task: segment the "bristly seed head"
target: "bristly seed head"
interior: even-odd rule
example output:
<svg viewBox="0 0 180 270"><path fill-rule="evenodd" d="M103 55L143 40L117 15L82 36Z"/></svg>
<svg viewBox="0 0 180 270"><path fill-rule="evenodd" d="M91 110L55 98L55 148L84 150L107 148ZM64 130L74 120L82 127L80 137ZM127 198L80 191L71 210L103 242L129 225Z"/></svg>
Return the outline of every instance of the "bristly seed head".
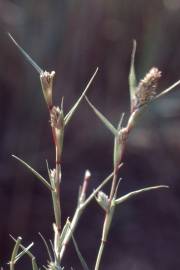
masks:
<svg viewBox="0 0 180 270"><path fill-rule="evenodd" d="M134 99L133 110L135 110L148 103L156 96L156 91L158 82L161 76L161 71L157 70L159 69L154 67L150 69L150 70L143 79L142 79L137 87Z"/></svg>

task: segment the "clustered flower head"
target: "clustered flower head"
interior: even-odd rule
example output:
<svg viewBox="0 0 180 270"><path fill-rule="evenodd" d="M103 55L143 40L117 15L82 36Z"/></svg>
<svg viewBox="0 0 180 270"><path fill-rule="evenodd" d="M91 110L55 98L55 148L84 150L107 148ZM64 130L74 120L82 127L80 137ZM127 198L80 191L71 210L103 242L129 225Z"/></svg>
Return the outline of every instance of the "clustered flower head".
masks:
<svg viewBox="0 0 180 270"><path fill-rule="evenodd" d="M133 108L134 110L139 108L148 103L155 98L156 94L156 91L158 82L161 77L161 71L157 70L159 69L155 67L153 67L140 82L136 89L135 94Z"/></svg>

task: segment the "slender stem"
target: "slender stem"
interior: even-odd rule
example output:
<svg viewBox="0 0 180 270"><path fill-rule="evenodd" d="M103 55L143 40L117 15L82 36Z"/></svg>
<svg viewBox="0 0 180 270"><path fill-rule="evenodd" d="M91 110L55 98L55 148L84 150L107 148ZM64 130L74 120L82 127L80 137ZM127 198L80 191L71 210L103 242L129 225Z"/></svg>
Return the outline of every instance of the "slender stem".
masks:
<svg viewBox="0 0 180 270"><path fill-rule="evenodd" d="M60 261L61 261L63 257L66 250L67 245L71 238L72 233L74 232L81 216L83 212L92 199L93 199L101 188L113 177L113 173L112 173L106 177L102 182L91 194L87 199L83 198L85 199L84 202L80 202L80 203L77 207L71 222L71 227L66 234L65 239L64 239L60 254ZM124 164L120 164L118 168L119 169Z"/></svg>
<svg viewBox="0 0 180 270"><path fill-rule="evenodd" d="M56 220L56 222L57 228L60 233L61 229L61 213L60 198L60 189L61 175L61 171L60 164L56 163L56 184L55 182L56 188L55 192L56 196L56 203L58 214L58 220Z"/></svg>
<svg viewBox="0 0 180 270"><path fill-rule="evenodd" d="M61 214L60 197L60 192L61 170L60 163L59 165L56 161L55 176L53 172L51 176L50 174L50 179L51 185L53 190L51 191L53 204L54 214L56 226L59 233L60 235L61 227ZM57 158L57 155L56 156Z"/></svg>
<svg viewBox="0 0 180 270"><path fill-rule="evenodd" d="M107 239L109 232L113 216L115 208L115 205L112 205L113 199L115 193L117 180L118 168L114 168L113 177L110 194L109 199L109 209L107 209L105 216L103 227L101 243L100 242L100 246L96 260L95 269L93 270L99 270L100 264L102 257L105 245L107 241Z"/></svg>
<svg viewBox="0 0 180 270"><path fill-rule="evenodd" d="M105 242L104 242L101 240L100 248L99 249L97 259L96 261L95 270L98 270L99 268L102 256L104 250Z"/></svg>
<svg viewBox="0 0 180 270"><path fill-rule="evenodd" d="M115 167L114 169L113 178L112 182L111 189L109 197L109 202L111 205L111 202L113 198L116 188L117 178L118 171Z"/></svg>
<svg viewBox="0 0 180 270"><path fill-rule="evenodd" d="M94 270L99 270L100 265L103 253L107 240L107 239L109 232L111 224L115 209L115 204L112 203L109 209L106 213L103 227L102 237L100 247L98 253Z"/></svg>
<svg viewBox="0 0 180 270"><path fill-rule="evenodd" d="M53 139L55 150L55 167L56 168L51 171L49 171L49 174L51 185L53 189L51 193L52 193L53 210L54 210L55 222L54 227L55 225L54 234L54 244L53 249L55 253L55 262L56 268L60 268L59 254L55 252L59 251L58 250L58 245L61 235L61 207L60 194L61 172L61 156L63 144L64 126L64 122L63 111L58 108L60 107L55 107L52 103L52 107L49 110Z"/></svg>
<svg viewBox="0 0 180 270"><path fill-rule="evenodd" d="M96 260L95 266L95 270L99 270L100 264L105 246L109 232L111 225L111 224L115 209L115 204L113 201L115 196L117 185L117 180L119 168L119 163L120 165L124 154L127 137L124 138L126 139L122 140L122 146L121 144L122 149L121 150L121 154L118 161L117 160L114 166L113 177L109 198L109 206L106 212L104 220L102 235L100 246ZM128 137L129 132L128 127L127 128L127 135Z"/></svg>
<svg viewBox="0 0 180 270"><path fill-rule="evenodd" d="M72 235L75 230L79 220L82 214L83 210L84 209L80 206L78 207L77 207L75 212L71 223L71 227L69 228L67 232L64 240L62 246L60 254L60 259L59 257L60 261L61 261L64 255L66 248L66 247L68 243L71 238Z"/></svg>
<svg viewBox="0 0 180 270"><path fill-rule="evenodd" d="M55 189L56 190L52 191L53 208L54 210L55 222L59 233L60 233L61 227L61 221L60 223L61 216L60 205L59 196L59 192Z"/></svg>
<svg viewBox="0 0 180 270"><path fill-rule="evenodd" d="M53 107L49 108L49 111L51 122L53 141L55 149L55 173L51 178L50 176L51 184L52 188L53 186L52 196L53 204L55 219L56 226L60 237L61 227L61 212L60 193L61 171L61 155L63 142L64 126L60 127L58 121L62 121L57 118L61 117L60 113L58 109L52 105L52 106ZM52 117L54 113L54 109L56 114L59 114L55 116L58 117L54 119L53 123ZM58 128L58 133L57 131Z"/></svg>
<svg viewBox="0 0 180 270"><path fill-rule="evenodd" d="M18 239L16 241L12 254L10 264L10 270L14 270L14 268L16 256L18 252L20 244L22 240L21 236L20 238L19 236Z"/></svg>
<svg viewBox="0 0 180 270"><path fill-rule="evenodd" d="M32 269L34 270L38 270L39 269L36 262L36 258L34 256L32 259Z"/></svg>

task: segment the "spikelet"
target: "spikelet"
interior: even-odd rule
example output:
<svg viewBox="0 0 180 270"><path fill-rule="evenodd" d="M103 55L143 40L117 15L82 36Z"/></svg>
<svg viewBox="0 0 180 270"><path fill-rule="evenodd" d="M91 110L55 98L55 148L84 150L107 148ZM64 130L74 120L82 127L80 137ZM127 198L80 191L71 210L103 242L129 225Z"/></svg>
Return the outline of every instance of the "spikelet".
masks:
<svg viewBox="0 0 180 270"><path fill-rule="evenodd" d="M41 85L44 97L48 107L50 110L52 107L52 98L53 84L53 80L55 75L55 71L50 72L44 71L43 71L40 73L40 77Z"/></svg>
<svg viewBox="0 0 180 270"><path fill-rule="evenodd" d="M156 91L158 82L161 76L161 71L157 70L159 69L154 67L150 69L150 70L143 79L142 79L137 87L135 94L134 100L134 104L133 108L134 110L139 108L144 105L150 102L156 95Z"/></svg>

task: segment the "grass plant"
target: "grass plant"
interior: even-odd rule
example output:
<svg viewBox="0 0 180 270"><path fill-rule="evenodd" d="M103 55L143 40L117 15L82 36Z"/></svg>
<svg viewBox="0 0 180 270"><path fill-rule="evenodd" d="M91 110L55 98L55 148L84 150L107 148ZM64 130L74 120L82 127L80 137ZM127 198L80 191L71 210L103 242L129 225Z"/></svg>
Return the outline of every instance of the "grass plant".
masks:
<svg viewBox="0 0 180 270"><path fill-rule="evenodd" d="M63 265L63 258L68 247L68 243L72 240L83 269L85 270L92 269L97 270L102 269L102 259L107 240L109 235L113 218L120 204L142 193L158 189L167 189L169 186L163 185L145 187L133 191L123 196L118 196L118 189L121 183L121 179L119 179L121 169L123 165L123 158L129 135L135 127L138 120L145 108L155 101L175 88L180 82L178 81L165 90L158 94L156 92L161 73L157 68L153 67L138 84L136 77L134 64L136 49L136 41L133 42L133 46L129 76L130 102L130 109L128 121L124 124L124 112L120 118L119 123L115 126L92 104L87 95L98 71L97 67L81 95L66 115L63 106L63 97L60 105L56 106L53 100L53 82L56 71L47 72L40 68L9 33L10 38L23 55L38 73L44 98L49 114L51 132L52 132L54 147L54 168L50 169L47 161L47 168L49 179L46 179L21 158L13 155L14 158L34 174L39 181L45 186L50 194L54 216L52 241L48 241L40 234L48 255L47 263L46 261L43 266L38 265L38 260L31 250L33 243L31 243L27 246L24 246L22 237L11 237L15 243L9 263L10 270L14 270L17 263L24 255L29 256L33 270L37 270L43 267L47 270L61 270L65 268ZM82 101L86 102L90 108L111 133L114 141L114 145L112 163L112 171L87 197L88 184L91 177L90 171L85 171L83 182L79 190L78 201L74 214L71 218L67 218L65 224L62 224L61 211L61 190L62 178L61 169L63 165L63 161L62 154L64 150L63 144L66 128ZM104 212L104 218L101 235L101 240L99 244L99 250L95 262L88 266L85 259L82 256L77 243L74 237L74 233L81 217L92 200L96 200L98 204ZM108 194L103 193L103 188L107 182L111 182L111 187Z"/></svg>

